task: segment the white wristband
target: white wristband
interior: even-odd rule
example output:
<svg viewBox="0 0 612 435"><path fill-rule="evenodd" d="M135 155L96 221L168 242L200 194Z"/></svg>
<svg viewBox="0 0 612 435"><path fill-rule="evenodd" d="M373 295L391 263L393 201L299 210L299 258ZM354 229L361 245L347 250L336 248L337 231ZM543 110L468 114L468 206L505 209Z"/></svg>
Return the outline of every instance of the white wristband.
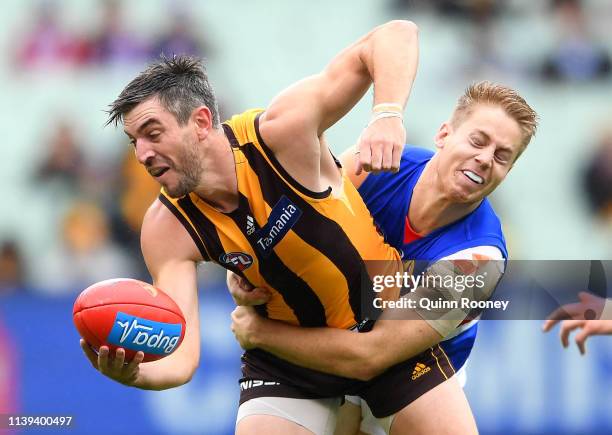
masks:
<svg viewBox="0 0 612 435"><path fill-rule="evenodd" d="M386 118L399 118L403 121L403 116L401 112L396 112L386 111L384 112L380 112L374 115L369 122L367 126L369 127L371 125L375 122L381 119Z"/></svg>
<svg viewBox="0 0 612 435"><path fill-rule="evenodd" d="M392 111L403 112L403 107L401 104L393 103L380 103L375 105L372 109L373 114L374 113Z"/></svg>

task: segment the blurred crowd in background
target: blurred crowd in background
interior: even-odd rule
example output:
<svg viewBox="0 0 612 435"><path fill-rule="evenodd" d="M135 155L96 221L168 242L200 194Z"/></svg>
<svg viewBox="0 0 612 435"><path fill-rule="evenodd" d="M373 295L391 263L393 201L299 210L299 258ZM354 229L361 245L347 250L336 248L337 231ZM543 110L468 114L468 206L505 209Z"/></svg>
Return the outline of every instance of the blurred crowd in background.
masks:
<svg viewBox="0 0 612 435"><path fill-rule="evenodd" d="M128 148L117 158L106 161L88 158L85 151L90 146L86 139L92 132L83 131L78 119L70 119L56 113L52 130L41 134L43 152L30 176L32 189L42 190L53 201L64 205L64 212L58 226L47 230L58 235L56 244L46 253L40 252L36 265L27 265L19 241L12 237L0 218L0 292L6 293L23 290L56 293L75 292L91 283L116 276L131 277L150 280L140 253L139 234L144 213L159 193L159 186L137 162L132 149ZM176 4L169 4L165 23L147 40L131 29L120 0L100 0L97 15L98 24L85 34L62 24L62 15L67 11L61 1L43 0L29 4L28 22L14 27L15 37L8 53L12 75L27 73L43 76L51 71L69 76L77 70L131 66L140 69L161 55L185 54L208 58L214 52L200 29L191 21L189 10Z"/></svg>
<svg viewBox="0 0 612 435"><path fill-rule="evenodd" d="M168 9L166 28L156 33L151 40L147 40L132 30L119 0L103 0L97 13L99 20L95 28L85 34L77 32L63 26L61 20L63 10L61 3L50 0L45 0L33 5L28 29L20 37L13 59L16 70L32 70L45 71L58 68L94 68L111 64L122 64L126 63L141 64L164 53L181 53L199 56L209 56L211 50L203 36L196 32L188 11L174 5Z"/></svg>
<svg viewBox="0 0 612 435"><path fill-rule="evenodd" d="M0 292L26 290L53 292L74 292L88 284L111 276L129 276L147 279L139 248L139 229L145 211L158 194L158 186L137 163L130 148L118 157L105 161L89 159L85 150L90 146L87 142L92 132L82 130L79 119L62 119L61 114L54 113L55 121L51 130L40 133L42 154L36 156L35 170L30 174L31 189L39 189L55 201L68 204L57 227L47 230L58 235L56 244L46 252L39 252L37 265L27 264L18 239L0 218ZM29 4L27 23L13 23L13 41L4 56L9 56L10 74L46 75L52 70L70 77L75 71L129 65L137 70L160 55L188 54L218 61L213 54L222 50L208 40L205 29L195 23L189 9L198 4L168 3L164 21L147 39L132 29L123 9L123 3L116 0L100 0L95 26L76 31L62 24L62 16L66 11L61 1L45 0ZM410 17L413 12L437 15L442 20L461 22L465 31L462 35L470 53L463 66L466 77L524 74L529 80L556 84L598 82L611 87L610 47L602 44L602 37L588 24L592 18L584 0L546 0L546 12L554 48L534 63L510 64L496 49L509 41L496 41L495 30L500 16L530 12L510 7L512 2L489 0L395 0L386 5L394 16ZM609 126L586 140L598 142L587 165L581 169L580 182L594 219L606 220L612 227L612 121ZM115 95L108 94L109 103Z"/></svg>
<svg viewBox="0 0 612 435"><path fill-rule="evenodd" d="M50 295L67 301L92 282L115 277L131 277L150 281L139 247L140 226L145 212L159 192L159 186L139 164L120 127L104 127L104 109L135 74L160 55L189 54L204 58L220 104L222 119L236 112L267 103L281 89L308 74L319 71L340 48L387 19L413 19L421 29L421 65L405 117L409 142L426 147L462 89L472 81L486 79L516 87L541 115L540 132L492 200L504 225L512 259L610 259L612 255L612 97L612 14L610 0L254 0L133 0L11 0L3 2L0 31L0 88L4 103L0 111L0 127L3 137L0 171L3 199L0 217L0 298L19 304L19 295L30 295L35 302ZM474 359L482 381L470 384L480 418L495 429L503 417L511 428L516 414L526 418L525 428L551 414L563 414L564 421L551 416L550 427L600 425L611 414L597 395L589 406L590 388L604 389L612 369L603 365L604 379L581 379L600 370L579 361L565 365L556 354L558 343L536 346L541 337L524 338L538 328L517 322L482 333L481 341L501 347L494 354ZM230 366L223 357L234 340L226 338L228 317L219 307L230 310L231 301L214 304L215 296L225 295L223 270L202 265L202 286L210 289L208 321L202 331L209 334L206 350L218 348L219 371ZM340 125L344 137L329 132L335 153L352 144L370 113L368 97ZM9 352L0 352L0 409L11 409L11 385L1 377L19 365ZM192 392L210 407L220 403L234 385L233 371L222 388ZM487 362L497 356L505 366L506 389L516 388L514 397L499 395L496 366ZM534 346L529 353L529 373L511 358L519 358L512 345ZM569 394L556 377L567 369L582 382ZM11 349L11 335L0 324L0 349ZM205 415L184 405L173 408L179 425L181 408L193 418ZM35 368L23 369L25 381L31 378ZM173 400L160 401L159 410L165 410ZM551 371L549 358L558 358ZM602 411L592 415L590 405ZM537 393L551 396L545 402ZM39 406L47 413L47 401Z"/></svg>
<svg viewBox="0 0 612 435"><path fill-rule="evenodd" d="M72 292L89 283L112 276L131 276L147 279L139 248L139 229L144 213L158 193L158 186L138 164L129 148L117 159L105 162L91 161L85 153L89 133L80 129L78 119L62 119L55 114L57 120L52 131L40 138L45 145L31 177L32 189L41 189L56 200L69 203L59 226L48 230L60 236L52 251L42 256L35 275L45 277L45 284L32 276L32 267L25 262L19 240L11 237L11 231L0 224L0 287L2 292L16 291L21 288L58 292ZM192 20L186 4L169 4L165 23L148 39L133 31L119 0L101 0L96 25L86 33L62 26L62 2L48 0L30 4L29 22L15 27L16 36L9 52L12 74L18 75L25 71L43 75L54 69L68 76L78 69L93 69L128 64L141 68L159 55L186 54L213 59L218 48L207 40L206 32ZM508 65L495 48L505 41L495 41L494 30L499 16L518 12L508 7L509 2L489 0L396 0L388 5L400 16L410 16L410 12L426 10L441 17L463 22L468 30L464 40L470 47L471 57L466 60L465 74L477 76L493 72L530 74L530 80L555 83L600 81L603 86L610 86L611 65L609 48L604 45L589 25L589 11L584 0L549 0L547 5L550 29L556 42L555 47L538 64ZM598 142L595 153L582 171L581 184L594 218L612 222L612 126L588 139Z"/></svg>

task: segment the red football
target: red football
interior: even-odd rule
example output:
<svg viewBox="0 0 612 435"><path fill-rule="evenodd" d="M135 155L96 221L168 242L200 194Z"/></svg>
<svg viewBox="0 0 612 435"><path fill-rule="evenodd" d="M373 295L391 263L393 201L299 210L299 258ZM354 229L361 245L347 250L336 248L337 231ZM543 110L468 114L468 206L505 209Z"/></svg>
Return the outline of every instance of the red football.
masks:
<svg viewBox="0 0 612 435"><path fill-rule="evenodd" d="M94 284L83 291L76 299L73 310L73 320L80 335L97 351L101 345L108 345L112 356L118 347L124 348L126 353L126 361L130 361L138 350L145 353L144 362L157 360L171 354L183 340L186 326L185 319L179 307L172 298L160 290L147 283L131 279L111 279Z"/></svg>

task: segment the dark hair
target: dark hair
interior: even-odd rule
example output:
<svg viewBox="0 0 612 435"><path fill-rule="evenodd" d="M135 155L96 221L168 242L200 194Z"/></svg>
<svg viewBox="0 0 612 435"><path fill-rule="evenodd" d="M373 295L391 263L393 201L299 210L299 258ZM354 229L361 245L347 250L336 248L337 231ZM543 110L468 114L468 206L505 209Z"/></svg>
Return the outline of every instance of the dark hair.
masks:
<svg viewBox="0 0 612 435"><path fill-rule="evenodd" d="M152 64L135 78L124 88L115 101L112 102L108 111L109 117L106 125L113 123L117 125L123 121L125 115L140 103L152 97L158 97L164 108L174 115L180 125L185 124L194 109L203 105L209 108L212 114L213 126L217 128L220 122L216 99L201 59L189 56L175 56L168 58L162 55L159 62Z"/></svg>

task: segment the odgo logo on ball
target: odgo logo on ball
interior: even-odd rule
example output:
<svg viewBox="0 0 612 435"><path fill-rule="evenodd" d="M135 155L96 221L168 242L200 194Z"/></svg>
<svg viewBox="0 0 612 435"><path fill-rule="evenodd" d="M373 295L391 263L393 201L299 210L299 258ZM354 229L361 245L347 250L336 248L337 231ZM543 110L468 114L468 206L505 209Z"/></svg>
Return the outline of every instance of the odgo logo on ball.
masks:
<svg viewBox="0 0 612 435"><path fill-rule="evenodd" d="M108 337L108 342L117 346L150 354L167 355L174 351L181 336L182 330L182 324L164 323L141 318L118 311L112 329Z"/></svg>

